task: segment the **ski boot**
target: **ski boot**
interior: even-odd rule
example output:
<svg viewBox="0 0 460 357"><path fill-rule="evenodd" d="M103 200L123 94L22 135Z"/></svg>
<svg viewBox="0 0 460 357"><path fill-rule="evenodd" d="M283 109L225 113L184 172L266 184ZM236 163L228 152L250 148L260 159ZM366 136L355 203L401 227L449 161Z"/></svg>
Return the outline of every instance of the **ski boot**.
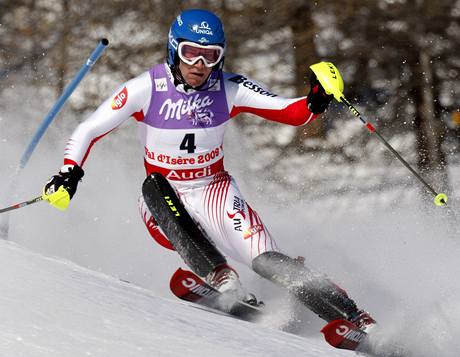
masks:
<svg viewBox="0 0 460 357"><path fill-rule="evenodd" d="M263 306L263 301L258 301L254 294L247 292L243 287L241 283L238 275L236 271L231 267L227 264L221 264L214 269L206 278L206 282L224 295L229 296L253 306Z"/></svg>
<svg viewBox="0 0 460 357"><path fill-rule="evenodd" d="M375 327L376 323L376 321L371 317L369 313L363 310L358 310L355 315L351 317L350 322L351 322L361 330L366 333L368 333Z"/></svg>

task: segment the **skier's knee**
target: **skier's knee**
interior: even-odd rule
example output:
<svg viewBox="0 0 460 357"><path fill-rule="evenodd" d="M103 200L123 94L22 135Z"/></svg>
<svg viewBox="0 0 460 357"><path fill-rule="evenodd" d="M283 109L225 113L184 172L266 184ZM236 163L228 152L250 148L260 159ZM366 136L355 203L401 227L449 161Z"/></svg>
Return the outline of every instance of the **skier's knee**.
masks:
<svg viewBox="0 0 460 357"><path fill-rule="evenodd" d="M311 270L304 266L302 259L295 259L278 252L270 251L257 256L252 262L253 270L263 277L277 284L286 288L304 304L314 312L328 321L349 316L356 311L356 306L353 300L349 299L345 292L332 283L323 275Z"/></svg>
<svg viewBox="0 0 460 357"><path fill-rule="evenodd" d="M269 251L261 254L252 260L252 269L258 274L265 278L270 280L274 280L275 275L285 274L290 275L293 271L294 266L296 271L303 267L303 262L299 261L288 256L282 253L275 251Z"/></svg>
<svg viewBox="0 0 460 357"><path fill-rule="evenodd" d="M272 265L274 262L281 263L290 259L292 259L282 253L275 251L268 251L259 255L252 260L252 267L254 271L260 274L259 272L265 270L267 265Z"/></svg>

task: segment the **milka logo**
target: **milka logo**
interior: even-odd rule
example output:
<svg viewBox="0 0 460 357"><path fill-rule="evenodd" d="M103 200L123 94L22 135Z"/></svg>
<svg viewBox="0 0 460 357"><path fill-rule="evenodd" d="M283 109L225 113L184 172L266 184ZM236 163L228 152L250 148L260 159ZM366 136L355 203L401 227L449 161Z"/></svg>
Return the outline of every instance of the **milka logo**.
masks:
<svg viewBox="0 0 460 357"><path fill-rule="evenodd" d="M191 27L191 30L196 33L199 34L211 35L212 37L213 33L212 30L209 25L206 21L202 21L200 25L196 24Z"/></svg>
<svg viewBox="0 0 460 357"><path fill-rule="evenodd" d="M202 114L206 114L206 120L192 120L194 125L204 121L208 124L211 124L212 120L213 114L207 107L211 106L214 102L209 96L201 97L198 93L194 96L189 98L188 100L180 99L174 103L170 98L163 103L159 111L160 116L164 114L164 120L168 120L173 118L177 120L181 120L182 116L188 115L192 119L196 118L205 119Z"/></svg>

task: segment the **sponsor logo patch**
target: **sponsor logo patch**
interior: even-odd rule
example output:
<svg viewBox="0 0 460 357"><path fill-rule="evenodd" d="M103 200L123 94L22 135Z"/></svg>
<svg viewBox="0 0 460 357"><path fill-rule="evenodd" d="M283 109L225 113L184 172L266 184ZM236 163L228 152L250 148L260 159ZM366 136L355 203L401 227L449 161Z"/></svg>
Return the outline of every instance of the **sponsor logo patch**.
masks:
<svg viewBox="0 0 460 357"><path fill-rule="evenodd" d="M161 92L168 91L167 82L166 78L156 78L155 80L154 78L155 86L156 91Z"/></svg>
<svg viewBox="0 0 460 357"><path fill-rule="evenodd" d="M180 99L175 102L170 98L164 101L159 111L159 115L162 115L165 121L172 119L181 120L183 115L188 117L194 126L199 124L208 126L212 125L214 114L209 107L215 102L209 95L201 96L197 93L196 95L189 97L188 100Z"/></svg>
<svg viewBox="0 0 460 357"><path fill-rule="evenodd" d="M198 283L194 280L191 278L184 278L181 283L184 287L188 289L192 292L198 295L203 297L208 296L212 296L216 294L216 291L209 288Z"/></svg>
<svg viewBox="0 0 460 357"><path fill-rule="evenodd" d="M234 219L234 218L238 213L245 221L246 217L246 212L245 214L246 209L246 205L244 200L237 196L234 196L233 201L233 207L234 213L229 213L227 210L227 214L230 219Z"/></svg>
<svg viewBox="0 0 460 357"><path fill-rule="evenodd" d="M234 214L227 211L227 215L233 222L235 232L236 231L242 232L242 220L246 220L245 206L245 202L240 198L238 196L234 196L233 205ZM241 217L237 217L238 214Z"/></svg>
<svg viewBox="0 0 460 357"><path fill-rule="evenodd" d="M170 196L164 196L164 198L169 207L173 213L174 213L177 218L178 216L179 218L180 214L178 210L175 206L173 201Z"/></svg>
<svg viewBox="0 0 460 357"><path fill-rule="evenodd" d="M170 30L168 36L169 39L169 42L173 48L177 50L178 46L178 44L177 40L174 39L173 35Z"/></svg>
<svg viewBox="0 0 460 357"><path fill-rule="evenodd" d="M211 165L200 169L196 169L174 170L170 170L168 174L166 176L167 179L174 180L192 180L194 179L206 177L212 175L212 169Z"/></svg>
<svg viewBox="0 0 460 357"><path fill-rule="evenodd" d="M366 335L364 332L357 330L353 330L348 327L344 325L340 325L336 330L336 334L340 336L342 336L347 339L354 342L359 343L363 340Z"/></svg>
<svg viewBox="0 0 460 357"><path fill-rule="evenodd" d="M243 233L243 238L246 239L247 239L255 235L256 234L261 232L264 231L264 226L261 224L257 224L250 227L246 230Z"/></svg>
<svg viewBox="0 0 460 357"><path fill-rule="evenodd" d="M237 76L230 78L229 81L231 81L241 85L255 92L265 96L272 97L277 97L277 95L270 92L266 90L256 83L253 82L249 80L245 77L241 75L237 75Z"/></svg>
<svg viewBox="0 0 460 357"><path fill-rule="evenodd" d="M216 80L218 81L212 86L207 90L209 91L220 91L221 89L221 87L220 80Z"/></svg>
<svg viewBox="0 0 460 357"><path fill-rule="evenodd" d="M113 99L112 101L111 108L114 110L118 110L122 108L126 103L128 98L128 93L126 85Z"/></svg>
<svg viewBox="0 0 460 357"><path fill-rule="evenodd" d="M204 21L200 23L202 24L194 24L191 28L192 31L198 34L211 35L212 37L213 33L212 30L209 25L206 21Z"/></svg>

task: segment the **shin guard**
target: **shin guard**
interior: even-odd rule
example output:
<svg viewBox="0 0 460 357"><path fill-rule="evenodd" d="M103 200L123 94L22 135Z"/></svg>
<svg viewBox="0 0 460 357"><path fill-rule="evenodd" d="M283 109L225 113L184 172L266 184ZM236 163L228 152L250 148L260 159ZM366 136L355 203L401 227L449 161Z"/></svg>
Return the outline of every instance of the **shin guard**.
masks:
<svg viewBox="0 0 460 357"><path fill-rule="evenodd" d="M198 275L203 277L208 275L216 266L226 263L226 259L206 237L193 220L180 201L172 187L165 177L158 173L154 173L147 177L142 186L142 191L144 199L152 215L171 243L187 265Z"/></svg>
<svg viewBox="0 0 460 357"><path fill-rule="evenodd" d="M254 271L263 277L281 286L286 288L302 303L315 313L325 320L330 321L337 319L348 319L358 310L354 301L347 296L346 292L341 289L330 281L324 276L308 269L300 262L281 253L272 251L263 253L254 259L252 265Z"/></svg>

